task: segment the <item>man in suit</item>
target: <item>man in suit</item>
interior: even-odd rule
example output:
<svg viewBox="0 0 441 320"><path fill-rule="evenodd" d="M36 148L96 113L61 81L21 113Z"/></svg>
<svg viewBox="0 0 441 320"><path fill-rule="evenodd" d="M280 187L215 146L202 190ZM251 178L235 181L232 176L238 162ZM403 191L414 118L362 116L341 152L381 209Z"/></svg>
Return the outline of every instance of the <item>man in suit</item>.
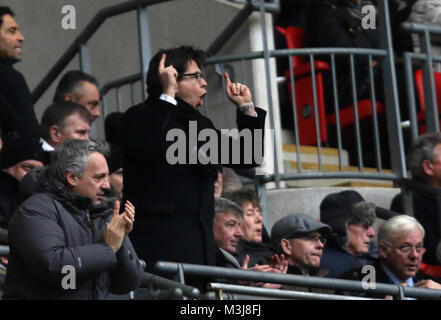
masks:
<svg viewBox="0 0 441 320"><path fill-rule="evenodd" d="M412 143L407 153L406 161L414 183L424 188L441 189L441 133L437 132L430 132L422 135ZM433 265L439 274L439 267L441 263L437 258L437 249L440 243L441 235L439 225L438 203L435 194L423 191L421 190L413 190L412 194L413 202L413 211L414 215L426 230L425 244L427 251L424 256L423 262L429 265ZM404 213L402 202L403 195L401 193L393 198L391 205L391 209L398 212Z"/></svg>
<svg viewBox="0 0 441 320"><path fill-rule="evenodd" d="M363 281L368 279L380 283L386 283L412 287L436 289L441 289L441 284L434 281L424 274L418 271L422 261L425 250L423 241L425 233L423 226L413 217L405 215L398 215L387 220L380 228L378 234L378 242L380 258L373 263L372 268L367 272L361 268L350 271L343 275L342 278L346 279ZM384 298L375 293L368 291L362 295Z"/></svg>
<svg viewBox="0 0 441 320"><path fill-rule="evenodd" d="M19 26L14 18L14 12L8 7L4 6L0 6L0 119L1 135L4 140L7 135L20 136L27 139L32 143L38 145L40 140L38 123L33 106L32 97L26 82L22 74L12 67L14 64L22 60L22 49L24 38L20 31Z"/></svg>
<svg viewBox="0 0 441 320"><path fill-rule="evenodd" d="M140 257L146 261L148 271L154 272L154 264L160 260L210 265L215 265L215 243L213 235L214 195L214 183L217 178L217 165L234 166L232 162L224 163L223 152L222 148L205 152L201 141L191 141L191 133L210 133L210 143L226 139L231 142L231 138L222 136L209 119L201 114L198 109L203 106L207 83L201 74L205 53L188 46L182 46L171 49L160 50L151 59L147 76L147 84L148 100L130 108L124 115L122 121L122 149L124 184L123 196L134 204L138 209L137 224L132 233L131 238ZM246 128L253 134L256 128L263 131L266 111L253 106L251 93L246 85L231 82L229 76L225 73L225 82L226 94L237 108L237 122L239 130ZM175 161L173 149L178 141L172 141L175 133L178 138L182 134L185 140L183 157ZM237 167L256 167L256 162L245 164L241 160ZM244 145L241 142L240 159L245 158ZM229 160L238 153L229 152ZM259 141L253 144L252 154L256 144L263 145Z"/></svg>

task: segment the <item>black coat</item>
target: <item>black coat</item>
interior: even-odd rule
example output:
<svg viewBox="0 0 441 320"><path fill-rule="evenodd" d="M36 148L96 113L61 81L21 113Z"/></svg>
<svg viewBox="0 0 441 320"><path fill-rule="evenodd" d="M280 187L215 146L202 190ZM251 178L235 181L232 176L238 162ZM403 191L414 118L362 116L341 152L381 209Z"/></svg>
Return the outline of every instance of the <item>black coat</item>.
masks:
<svg viewBox="0 0 441 320"><path fill-rule="evenodd" d="M436 265L440 265L440 263L437 259L436 254L437 245L441 240L439 218L437 206L437 200L429 194L416 191L412 191L414 217L421 223L425 230L424 245L427 249L423 256L423 262L427 264ZM391 205L391 210L402 213L404 213L402 206L402 194L400 193L393 198ZM428 184L422 180L417 180L418 182Z"/></svg>
<svg viewBox="0 0 441 320"><path fill-rule="evenodd" d="M8 133L17 132L22 136L38 141L40 136L39 131L39 125L34 111L32 98L29 89L23 76L11 66L1 61L0 62L0 125L2 132L2 137L5 137Z"/></svg>
<svg viewBox="0 0 441 320"><path fill-rule="evenodd" d="M174 142L166 141L166 134L173 129L181 129L189 137L189 121L197 121L197 133L204 129L214 129L212 122L184 101L177 98L179 105L175 106L158 98L149 97L145 102L130 108L124 115L122 122L122 150L124 181L124 198L129 200L135 205L137 212L136 224L130 236L140 257L146 261L148 271L152 271L156 261L161 260L210 265L215 265L215 244L213 234L214 200L214 182L217 178L217 164L168 164L166 155L168 148ZM266 112L256 107L257 118L237 113L238 128L263 129ZM257 165L253 163L246 166L237 164L237 167L251 167ZM187 148L192 152L194 148Z"/></svg>
<svg viewBox="0 0 441 320"><path fill-rule="evenodd" d="M337 278L346 272L353 269L361 267L368 264L372 264L379 256L377 246L372 242L368 253L356 256L353 255L343 249L342 244L345 240L340 238L335 234L333 234L329 237L323 252L320 268L329 272L324 276L331 278Z"/></svg>
<svg viewBox="0 0 441 320"><path fill-rule="evenodd" d="M31 196L19 207L9 223L9 236L10 254L4 288L4 299L105 299L109 293L123 294L135 289L140 285L143 271L135 251L128 237L125 238L120 249L115 254L108 244L104 242L104 231L107 224L110 220L113 212L113 208L90 208L90 199L69 192L60 184L54 183L52 189L46 193L38 193ZM75 289L62 289L62 282L67 272L62 273L63 267L69 265L75 268Z"/></svg>
<svg viewBox="0 0 441 320"><path fill-rule="evenodd" d="M0 171L0 228L7 228L8 222L10 218L18 206L17 198L19 191L19 184L18 180L9 174L1 170Z"/></svg>
<svg viewBox="0 0 441 320"><path fill-rule="evenodd" d="M253 242L242 239L239 240L237 247L237 256L240 263L242 264L247 254L250 258L248 263L248 267L254 267L256 264L261 265L270 264L271 258L275 253L273 246L270 242Z"/></svg>

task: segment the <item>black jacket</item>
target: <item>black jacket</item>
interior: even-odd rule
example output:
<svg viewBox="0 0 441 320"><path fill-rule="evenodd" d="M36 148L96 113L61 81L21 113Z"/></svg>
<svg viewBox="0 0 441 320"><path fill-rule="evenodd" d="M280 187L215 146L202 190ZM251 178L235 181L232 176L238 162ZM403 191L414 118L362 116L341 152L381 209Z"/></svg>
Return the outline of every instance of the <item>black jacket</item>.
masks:
<svg viewBox="0 0 441 320"><path fill-rule="evenodd" d="M18 180L9 174L1 170L0 171L0 227L7 229L9 219L12 215L18 206L17 198L19 191L19 184Z"/></svg>
<svg viewBox="0 0 441 320"><path fill-rule="evenodd" d="M436 254L437 245L441 241L441 237L437 204L437 199L429 194L417 191L412 191L414 217L421 223L425 230L424 245L427 250L423 256L423 262L427 264L436 265L440 265L440 263L437 259ZM391 210L402 213L404 212L402 205L402 194L400 193L393 198L391 205ZM426 181L420 180L415 181L428 185Z"/></svg>
<svg viewBox="0 0 441 320"><path fill-rule="evenodd" d="M237 247L237 255L238 259L241 265L247 254L250 258L248 265L250 267L257 265L255 264L262 265L268 264L271 262L271 258L275 253L272 244L269 242L253 242L242 239L239 240Z"/></svg>
<svg viewBox="0 0 441 320"><path fill-rule="evenodd" d="M4 299L105 299L110 292L118 294L127 293L139 287L143 273L141 265L128 237L124 239L122 247L115 254L109 245L103 240L105 227L110 220L113 212L113 208L103 207L90 208L90 199L68 192L61 183L51 182L46 193L37 193L28 198L17 210L9 224L9 236L10 252L4 291ZM67 271L62 269L66 266L73 266L75 271L75 289L63 289L62 284L63 278L67 276Z"/></svg>
<svg viewBox="0 0 441 320"><path fill-rule="evenodd" d="M124 181L124 198L130 200L137 209L137 222L130 236L139 255L147 264L147 270L154 271L153 267L156 261L161 260L210 265L215 265L215 244L213 234L214 200L214 182L217 178L217 164L169 164L167 160L167 150L174 142L166 140L166 136L174 129L181 129L188 138L190 128L189 121L195 121L198 133L204 129L214 129L212 122L184 101L177 98L179 105L175 106L158 98L149 97L145 102L132 107L124 114L122 122L122 150ZM264 129L265 110L257 108L257 118L244 115L238 111L237 119L238 128ZM187 159L194 148L187 146ZM237 165L237 167L252 167L257 164L253 163L249 165Z"/></svg>
<svg viewBox="0 0 441 320"><path fill-rule="evenodd" d="M340 238L336 234L332 234L328 239L322 255L320 268L328 271L325 277L333 278L337 278L346 272L350 270L364 266L364 265L373 263L373 261L379 257L377 246L372 242L368 253L359 256L355 256L343 249L342 244L345 240Z"/></svg>
<svg viewBox="0 0 441 320"><path fill-rule="evenodd" d="M8 133L17 132L23 137L27 137L35 141L39 141L39 126L33 106L31 94L23 76L10 65L0 60L0 125L2 132L2 137L5 137Z"/></svg>

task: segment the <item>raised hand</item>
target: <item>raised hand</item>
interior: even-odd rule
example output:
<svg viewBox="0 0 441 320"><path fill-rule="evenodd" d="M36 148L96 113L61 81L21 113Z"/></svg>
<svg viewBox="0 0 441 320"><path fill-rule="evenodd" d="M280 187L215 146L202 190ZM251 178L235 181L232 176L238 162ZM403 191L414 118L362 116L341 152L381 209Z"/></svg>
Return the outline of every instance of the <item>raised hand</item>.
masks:
<svg viewBox="0 0 441 320"><path fill-rule="evenodd" d="M125 204L125 209L123 213L122 214L126 222L126 226L125 235L127 235L132 231L133 227L133 223L135 220L135 208L131 202L127 200Z"/></svg>
<svg viewBox="0 0 441 320"><path fill-rule="evenodd" d="M251 93L249 89L246 85L238 83L232 83L229 76L227 72L225 72L224 75L225 83L225 87L226 93L229 99L238 107L240 107L247 103L251 102L252 101L252 97Z"/></svg>
<svg viewBox="0 0 441 320"><path fill-rule="evenodd" d="M165 55L165 52L162 56L158 66L158 76L162 86L163 92L165 94L174 98L177 91L177 81L178 73L176 69L171 65L165 68L166 53Z"/></svg>
<svg viewBox="0 0 441 320"><path fill-rule="evenodd" d="M126 224L127 222L124 215L120 215L119 212L120 206L120 202L116 201L115 203L113 215L111 219L106 228L104 235L104 241L111 247L114 252L117 252L120 248L122 244L123 240L125 236Z"/></svg>

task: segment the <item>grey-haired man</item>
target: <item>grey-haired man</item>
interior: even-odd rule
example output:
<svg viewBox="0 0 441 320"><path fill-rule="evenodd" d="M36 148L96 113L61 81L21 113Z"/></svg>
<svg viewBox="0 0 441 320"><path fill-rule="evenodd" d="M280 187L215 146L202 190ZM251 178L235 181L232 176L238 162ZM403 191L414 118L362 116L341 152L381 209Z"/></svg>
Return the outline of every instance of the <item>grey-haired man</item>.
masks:
<svg viewBox="0 0 441 320"><path fill-rule="evenodd" d="M40 190L21 204L10 221L9 228L10 256L5 282L4 299L105 299L109 293L124 294L136 289L140 284L143 272L142 267L128 237L133 227L135 208L127 201L123 214L119 214L120 203L116 202L114 208L101 205L104 195L110 187L108 179L109 174L105 156L108 151L107 145L90 141L78 140L70 140L57 148L52 154L52 160L45 173L46 180L42 181Z"/></svg>

